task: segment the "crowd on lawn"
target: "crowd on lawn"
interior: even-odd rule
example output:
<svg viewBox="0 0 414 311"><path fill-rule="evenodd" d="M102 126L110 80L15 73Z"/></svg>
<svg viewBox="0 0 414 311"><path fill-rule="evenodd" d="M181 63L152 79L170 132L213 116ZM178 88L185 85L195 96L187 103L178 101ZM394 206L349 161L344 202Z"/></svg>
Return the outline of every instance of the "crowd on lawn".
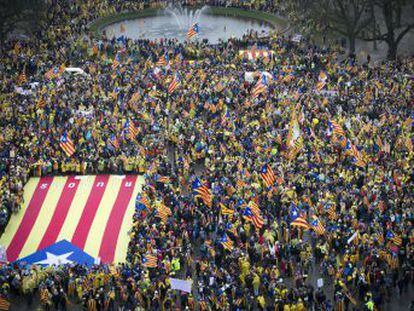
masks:
<svg viewBox="0 0 414 311"><path fill-rule="evenodd" d="M215 45L193 40L182 43L172 40L147 41L93 36L89 31L89 23L100 16L147 7L160 7L165 4L134 1L50 0L41 27L26 41L11 40L1 46L0 173L1 226L3 231L12 213L18 212L23 200L23 187L30 176L71 174L144 173L146 184L138 197L126 263L88 267L76 265L42 268L4 264L0 269L1 293L4 299L22 295L30 306L37 296L43 309L64 309L71 303L78 303L88 310L184 310L337 310L383 310L383 306L408 290L414 280L413 147L413 59L375 64L358 62L351 57L339 62L337 51L312 45L306 41L294 42L290 36L275 33L263 38L253 33ZM193 280L192 294L171 290L169 277ZM85 75L69 75L64 69L69 66L83 68ZM61 147L62 139L73 146L73 153ZM325 280L322 287L317 286L317 278Z"/></svg>

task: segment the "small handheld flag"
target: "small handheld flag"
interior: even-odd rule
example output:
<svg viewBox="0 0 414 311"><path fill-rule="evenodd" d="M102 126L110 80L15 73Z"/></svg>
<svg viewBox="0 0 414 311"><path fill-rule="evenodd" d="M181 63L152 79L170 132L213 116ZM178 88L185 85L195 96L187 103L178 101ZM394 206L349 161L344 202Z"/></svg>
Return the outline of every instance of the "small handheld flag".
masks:
<svg viewBox="0 0 414 311"><path fill-rule="evenodd" d="M167 176L159 176L157 180L156 181L160 183L169 184L171 181L169 177Z"/></svg>
<svg viewBox="0 0 414 311"><path fill-rule="evenodd" d="M227 234L224 234L220 240L220 242L224 248L230 251L233 249L233 241L229 238Z"/></svg>
<svg viewBox="0 0 414 311"><path fill-rule="evenodd" d="M156 256L149 254L145 255L143 255L142 260L143 265L149 268L156 268L158 264L157 262L158 260Z"/></svg>
<svg viewBox="0 0 414 311"><path fill-rule="evenodd" d="M347 138L345 150L349 153L348 154L352 156L352 163L353 163L357 166L361 167L365 167L367 163L365 161L361 153L355 145L351 143L352 142L348 139Z"/></svg>
<svg viewBox="0 0 414 311"><path fill-rule="evenodd" d="M311 228L310 224L307 222L305 218L300 215L298 210L295 204L292 204L290 214L291 221L290 225L306 229L307 230Z"/></svg>
<svg viewBox="0 0 414 311"><path fill-rule="evenodd" d="M169 61L168 56L169 55L165 54L161 56L158 60L156 64L158 66L167 66L167 65Z"/></svg>
<svg viewBox="0 0 414 311"><path fill-rule="evenodd" d="M27 78L24 70L18 77L18 79L17 79L19 84L23 84L23 83L27 82Z"/></svg>
<svg viewBox="0 0 414 311"><path fill-rule="evenodd" d="M116 149L119 149L119 142L117 136L114 134L113 133L110 137L110 142L112 146Z"/></svg>
<svg viewBox="0 0 414 311"><path fill-rule="evenodd" d="M10 306L10 302L6 299L2 297L0 297L0 310L9 310Z"/></svg>
<svg viewBox="0 0 414 311"><path fill-rule="evenodd" d="M193 192L196 198L201 198L205 205L207 205L209 207L213 206L212 205L212 195L211 191L208 186L202 183L201 182L197 177L192 184L192 186Z"/></svg>
<svg viewBox="0 0 414 311"><path fill-rule="evenodd" d="M138 133L138 131L133 122L129 120L127 120L124 125L124 130L126 135L127 134L130 139L135 139L135 138Z"/></svg>
<svg viewBox="0 0 414 311"><path fill-rule="evenodd" d="M388 231L386 234L386 236L391 242L397 246L401 246L402 244L402 240L401 236L394 234L392 231Z"/></svg>
<svg viewBox="0 0 414 311"><path fill-rule="evenodd" d="M273 186L276 180L276 176L273 171L270 165L267 164L262 167L260 174L266 187L270 187Z"/></svg>
<svg viewBox="0 0 414 311"><path fill-rule="evenodd" d="M321 71L318 77L318 81L316 85L316 87L317 91L321 92L326 85L328 83L326 82L328 78L325 72L323 71Z"/></svg>
<svg viewBox="0 0 414 311"><path fill-rule="evenodd" d="M163 203L162 203L157 206L157 212L156 216L160 218L163 223L167 223L168 218L172 215L172 213L169 207L168 207Z"/></svg>
<svg viewBox="0 0 414 311"><path fill-rule="evenodd" d="M330 131L334 134L340 136L346 137L346 133L345 132L340 124L333 120L329 121L328 122L328 126Z"/></svg>
<svg viewBox="0 0 414 311"><path fill-rule="evenodd" d="M243 213L243 217L247 220L251 222L252 222L256 229L259 229L263 227L264 221L262 217L258 214L254 213L253 212L250 207L246 207Z"/></svg>
<svg viewBox="0 0 414 311"><path fill-rule="evenodd" d="M121 53L117 52L114 59L112 63L112 69L115 70L116 70L121 63L120 63L121 61L120 54Z"/></svg>
<svg viewBox="0 0 414 311"><path fill-rule="evenodd" d="M150 209L150 204L147 197L145 193L143 194L138 194L136 198L136 201L135 206L136 210L141 210Z"/></svg>
<svg viewBox="0 0 414 311"><path fill-rule="evenodd" d="M262 74L257 83L253 88L251 94L253 98L256 98L261 94L266 91L267 87L267 78L265 74Z"/></svg>
<svg viewBox="0 0 414 311"><path fill-rule="evenodd" d="M336 209L336 207L334 203L326 203L324 207L325 211L328 215L329 219L334 220L338 219L337 218Z"/></svg>
<svg viewBox="0 0 414 311"><path fill-rule="evenodd" d="M219 203L222 215L228 215L232 216L234 214L234 210L226 207L224 204L220 203L220 205Z"/></svg>
<svg viewBox="0 0 414 311"><path fill-rule="evenodd" d="M187 33L187 37L188 39L192 39L193 37L198 35L199 33L199 27L198 23L193 23L195 24L192 24Z"/></svg>
<svg viewBox="0 0 414 311"><path fill-rule="evenodd" d="M310 229L311 227L307 221L302 217L298 217L290 223L292 227L293 226L294 226L306 229Z"/></svg>
<svg viewBox="0 0 414 311"><path fill-rule="evenodd" d="M59 144L68 157L71 157L75 152L75 147L73 141L68 137L67 133L65 133L61 136L60 141L60 143Z"/></svg>
<svg viewBox="0 0 414 311"><path fill-rule="evenodd" d="M315 215L312 216L311 226L314 231L319 235L321 235L325 234L325 229L318 217Z"/></svg>
<svg viewBox="0 0 414 311"><path fill-rule="evenodd" d="M175 74L173 79L170 84L168 88L168 93L171 94L180 86L181 82L178 76L178 74Z"/></svg>

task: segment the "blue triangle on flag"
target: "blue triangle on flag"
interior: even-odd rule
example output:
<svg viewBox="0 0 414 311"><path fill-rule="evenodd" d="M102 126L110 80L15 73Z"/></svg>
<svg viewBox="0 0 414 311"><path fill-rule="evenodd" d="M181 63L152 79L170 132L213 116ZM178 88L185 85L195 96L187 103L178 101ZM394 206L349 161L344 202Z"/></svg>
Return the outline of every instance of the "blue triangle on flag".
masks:
<svg viewBox="0 0 414 311"><path fill-rule="evenodd" d="M14 262L20 265L30 265L35 264L43 266L70 264L81 264L91 266L98 262L91 256L82 250L66 240L63 240L58 242L40 250L26 257L20 259Z"/></svg>

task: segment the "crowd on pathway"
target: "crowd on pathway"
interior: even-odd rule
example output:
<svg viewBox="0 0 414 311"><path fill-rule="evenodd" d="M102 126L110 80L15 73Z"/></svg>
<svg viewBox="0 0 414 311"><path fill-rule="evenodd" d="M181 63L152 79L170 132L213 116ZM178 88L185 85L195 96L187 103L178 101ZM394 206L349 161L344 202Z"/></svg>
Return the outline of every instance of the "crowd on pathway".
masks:
<svg viewBox="0 0 414 311"><path fill-rule="evenodd" d="M181 43L174 40L131 40L124 38L97 38L87 31L90 21L105 15L128 10L139 10L150 5L139 1L72 1L49 0L44 24L26 41L11 41L1 46L0 173L1 226L3 230L12 213L17 213L23 200L23 188L29 177L55 174L143 173L147 182L138 198L126 263L88 267L77 265L42 268L4 264L0 269L0 285L3 298L22 294L30 305L38 295L42 308L64 310L69 303L80 303L88 310L171 310L176 308L194 310L244 310L255 308L262 310L381 310L384 304L408 290L414 280L413 179L413 60L359 64L352 57L340 63L335 51L302 42L293 42L290 37L276 34L261 39L254 33L214 45L192 41ZM193 293L170 290L169 277L193 280ZM70 75L63 70L69 66L82 68L86 75ZM73 145L62 149L62 138ZM318 288L316 278L323 278L325 284ZM156 8L163 3L151 3Z"/></svg>

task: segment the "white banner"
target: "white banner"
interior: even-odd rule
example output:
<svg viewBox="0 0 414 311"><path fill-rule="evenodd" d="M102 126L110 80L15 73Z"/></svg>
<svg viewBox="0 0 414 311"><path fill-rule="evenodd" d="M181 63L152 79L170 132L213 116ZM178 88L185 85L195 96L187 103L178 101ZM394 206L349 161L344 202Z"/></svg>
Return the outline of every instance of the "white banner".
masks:
<svg viewBox="0 0 414 311"><path fill-rule="evenodd" d="M347 240L347 244L349 244L357 237L358 233L358 231L355 231L353 235Z"/></svg>
<svg viewBox="0 0 414 311"><path fill-rule="evenodd" d="M184 280L172 278L170 278L171 289L175 289L185 291L183 292L191 293L191 289L193 281L191 280Z"/></svg>

